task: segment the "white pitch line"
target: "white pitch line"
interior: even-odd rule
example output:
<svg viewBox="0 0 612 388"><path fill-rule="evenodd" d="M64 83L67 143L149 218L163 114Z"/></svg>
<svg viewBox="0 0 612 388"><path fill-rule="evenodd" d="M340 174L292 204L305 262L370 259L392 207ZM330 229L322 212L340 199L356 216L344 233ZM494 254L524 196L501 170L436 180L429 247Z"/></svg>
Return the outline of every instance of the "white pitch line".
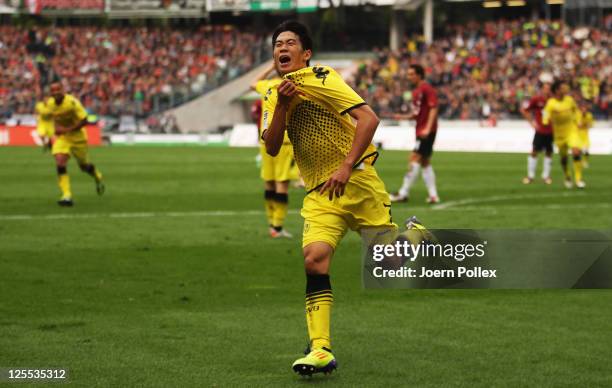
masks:
<svg viewBox="0 0 612 388"><path fill-rule="evenodd" d="M444 202L438 205L431 206L433 210L445 210L454 207L466 205L478 204L482 203L503 201L517 199L525 199L549 197L577 197L575 196L585 195L581 193L580 194L565 192L567 193L549 193L509 195L504 195L485 197L471 197L459 200Z"/></svg>

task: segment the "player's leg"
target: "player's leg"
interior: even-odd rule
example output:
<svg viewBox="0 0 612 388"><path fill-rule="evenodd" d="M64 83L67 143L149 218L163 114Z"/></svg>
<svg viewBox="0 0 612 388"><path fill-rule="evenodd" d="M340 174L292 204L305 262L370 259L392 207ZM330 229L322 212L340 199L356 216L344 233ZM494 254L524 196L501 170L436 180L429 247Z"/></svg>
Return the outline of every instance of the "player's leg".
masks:
<svg viewBox="0 0 612 388"><path fill-rule="evenodd" d="M264 194L265 208L267 220L269 228L269 233L272 237L274 233L273 224L275 205L276 186L274 180L264 181Z"/></svg>
<svg viewBox="0 0 612 388"><path fill-rule="evenodd" d="M61 193L61 197L58 203L61 206L72 206L73 204L70 183L70 179L67 173L67 164L70 157L70 143L61 135L53 144L52 149L52 153L54 157L58 178L58 183Z"/></svg>
<svg viewBox="0 0 612 388"><path fill-rule="evenodd" d="M436 177L431 163L431 159L433 152L433 145L435 140L436 132L430 134L424 139L423 139L418 153L421 155L420 162L422 170L422 174L428 193L427 203L431 204L435 204L440 202L437 190L436 181Z"/></svg>
<svg viewBox="0 0 612 388"><path fill-rule="evenodd" d="M74 145L71 150L72 154L78 162L81 171L91 176L94 180L96 187L96 191L98 195L103 195L105 190L105 186L103 181L103 177L101 173L94 164L89 161L88 149L86 143L80 143Z"/></svg>
<svg viewBox="0 0 612 388"><path fill-rule="evenodd" d="M551 172L552 164L553 144L552 135L546 135L544 146L545 155L543 163L542 178L547 185L552 184Z"/></svg>
<svg viewBox="0 0 612 388"><path fill-rule="evenodd" d="M569 149L568 148L567 143L559 143L558 148L560 156L560 161L562 169L564 176L564 184L566 188L573 188L573 183L571 177L571 175L568 164L568 153Z"/></svg>
<svg viewBox="0 0 612 388"><path fill-rule="evenodd" d="M573 147L572 150L573 165L574 175L574 180L577 188L584 189L586 185L583 180L582 173L583 166L581 158L582 158L581 151L580 147Z"/></svg>
<svg viewBox="0 0 612 388"><path fill-rule="evenodd" d="M61 191L61 197L58 203L61 206L73 206L72 194L71 192L70 179L67 173L67 163L69 159L69 154L65 153L56 153L54 155L58 177L58 185Z"/></svg>
<svg viewBox="0 0 612 388"><path fill-rule="evenodd" d="M421 170L421 156L418 152L418 144L416 149L410 154L408 170L403 179L402 187L397 192L390 195L391 202L404 202L408 201L411 188L418 178L419 174Z"/></svg>
<svg viewBox="0 0 612 388"><path fill-rule="evenodd" d="M529 155L527 159L527 176L522 180L523 184L530 184L534 181L537 168L538 157L538 153L541 148L541 134L535 133L532 144L532 151Z"/></svg>
<svg viewBox="0 0 612 388"><path fill-rule="evenodd" d="M288 195L289 183L291 179L295 174L292 170L294 163L292 145L282 145L278 154L274 159L274 164L275 196L275 207L273 221L273 227L275 231L274 237L293 237L284 228L284 223L288 210Z"/></svg>
<svg viewBox="0 0 612 388"><path fill-rule="evenodd" d="M319 195L316 191L305 196L302 212L304 218L303 239L302 243L306 278L306 317L309 339L307 354L294 362L292 367L294 371L302 375L308 375L321 372L330 372L336 368L336 362L331 350L331 342L330 323L333 300L329 270L332 256L336 246L346 232L347 224L344 218L346 213L338 204L339 200L329 201L326 196Z"/></svg>
<svg viewBox="0 0 612 388"><path fill-rule="evenodd" d="M274 232L273 238L283 237L292 238L291 234L284 229L284 222L288 212L288 202L289 200L288 195L289 183L288 179L283 181L276 181L275 184L274 209L272 224Z"/></svg>

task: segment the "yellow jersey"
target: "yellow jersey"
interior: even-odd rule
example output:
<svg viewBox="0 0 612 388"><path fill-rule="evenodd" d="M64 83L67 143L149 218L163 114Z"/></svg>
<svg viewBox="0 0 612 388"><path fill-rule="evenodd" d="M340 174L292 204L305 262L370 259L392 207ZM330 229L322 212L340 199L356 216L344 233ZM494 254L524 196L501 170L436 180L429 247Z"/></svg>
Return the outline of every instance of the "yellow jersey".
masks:
<svg viewBox="0 0 612 388"><path fill-rule="evenodd" d="M49 98L47 101L47 106L50 111L55 124L67 127L75 125L87 118L87 113L83 106L77 98L67 93L59 106L53 97ZM69 138L87 137L84 126L78 130L61 135Z"/></svg>
<svg viewBox="0 0 612 388"><path fill-rule="evenodd" d="M54 123L52 114L49 108L44 101L39 101L35 106L35 112L37 116L37 130L38 134L42 137L50 137L54 135Z"/></svg>
<svg viewBox="0 0 612 388"><path fill-rule="evenodd" d="M308 191L312 191L324 183L339 168L351 149L355 134L355 126L348 112L352 109L365 104L364 100L347 84L335 70L326 66L307 67L285 75L284 78L293 81L300 93L293 98L286 115L285 128L294 150L294 156ZM278 97L277 88L272 88L267 91L263 108L262 127L265 131L271 123ZM375 147L370 144L356 165L363 163L374 164L378 154Z"/></svg>
<svg viewBox="0 0 612 388"><path fill-rule="evenodd" d="M561 101L553 97L548 99L543 111L542 123L545 125L552 123L554 137L565 137L573 131L577 130L577 115L578 109L574 99L570 96L566 95Z"/></svg>

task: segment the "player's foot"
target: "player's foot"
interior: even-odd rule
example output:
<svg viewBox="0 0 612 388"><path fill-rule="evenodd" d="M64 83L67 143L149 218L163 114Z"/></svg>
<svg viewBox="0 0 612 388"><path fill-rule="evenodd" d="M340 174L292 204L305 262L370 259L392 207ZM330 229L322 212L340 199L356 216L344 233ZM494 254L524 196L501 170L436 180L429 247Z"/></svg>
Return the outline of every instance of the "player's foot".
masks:
<svg viewBox="0 0 612 388"><path fill-rule="evenodd" d="M73 205L73 201L72 199L68 197L63 197L65 198L62 198L57 202L59 206L64 207L72 207Z"/></svg>
<svg viewBox="0 0 612 388"><path fill-rule="evenodd" d="M101 179L99 180L96 179L95 184L96 182L96 191L99 196L101 196L104 194L105 190L105 186L102 180Z"/></svg>
<svg viewBox="0 0 612 388"><path fill-rule="evenodd" d="M552 182L552 178L548 177L544 178L543 179L544 183L547 185L551 185L553 181Z"/></svg>
<svg viewBox="0 0 612 388"><path fill-rule="evenodd" d="M297 374L304 376L311 376L316 373L323 373L327 374L330 373L337 368L337 363L334 356L329 349L323 348L318 349L314 349L308 353L305 357L300 358L293 363L292 368Z"/></svg>
<svg viewBox="0 0 612 388"><path fill-rule="evenodd" d="M525 177L522 179L522 183L526 185L533 183L533 178L528 177Z"/></svg>
<svg viewBox="0 0 612 388"><path fill-rule="evenodd" d="M427 204L436 204L440 203L440 198L436 196L431 196L427 198L426 201Z"/></svg>
<svg viewBox="0 0 612 388"><path fill-rule="evenodd" d="M399 194L401 193L396 192L390 194L390 198L391 202L395 203L404 202L408 202L408 196L404 195Z"/></svg>
<svg viewBox="0 0 612 388"><path fill-rule="evenodd" d="M586 187L586 183L583 181L578 181L575 183L577 188L580 189L584 189Z"/></svg>
<svg viewBox="0 0 612 388"><path fill-rule="evenodd" d="M574 188L573 187L573 183L571 179L567 179L567 177L564 181L564 186L568 189Z"/></svg>
<svg viewBox="0 0 612 388"><path fill-rule="evenodd" d="M287 230L283 229L277 230L274 228L270 228L269 233L270 233L270 237L275 238L293 238L293 235L288 232Z"/></svg>
<svg viewBox="0 0 612 388"><path fill-rule="evenodd" d="M420 231L422 236L424 240L430 241L434 241L435 239L433 235L416 216L412 216L405 220L404 224L407 230L416 230Z"/></svg>

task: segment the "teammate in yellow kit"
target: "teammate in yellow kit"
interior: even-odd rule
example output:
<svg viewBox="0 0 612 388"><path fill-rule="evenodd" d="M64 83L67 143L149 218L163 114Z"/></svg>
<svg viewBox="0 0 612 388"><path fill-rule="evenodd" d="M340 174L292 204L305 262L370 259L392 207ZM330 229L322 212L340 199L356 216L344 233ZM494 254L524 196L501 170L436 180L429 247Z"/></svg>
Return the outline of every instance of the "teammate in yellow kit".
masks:
<svg viewBox="0 0 612 388"><path fill-rule="evenodd" d="M277 156L268 155L265 149L265 145L260 140L261 167L261 177L264 181L265 189L264 196L269 227L269 233L272 238L291 238L292 236L284 227L284 222L288 209L288 196L289 182L299 178L291 144L286 133L281 148ZM261 97L261 101L254 106L256 110L253 115L258 125L260 139L261 139L262 106L264 101L268 98L266 94L269 89L277 87L282 80L278 77L267 79L269 74L276 70L272 65L259 74L251 86Z"/></svg>
<svg viewBox="0 0 612 388"><path fill-rule="evenodd" d="M35 107L35 111L37 119L37 132L42 142L43 150L50 150L52 145L52 139L54 135L54 124L52 115L46 100L38 102Z"/></svg>
<svg viewBox="0 0 612 388"><path fill-rule="evenodd" d="M577 117L579 139L581 143L583 167L588 169L589 165L588 163L590 142L589 135L589 130L593 127L594 121L592 113L589 111L590 107L590 102L582 100L579 105L578 118Z"/></svg>
<svg viewBox="0 0 612 388"><path fill-rule="evenodd" d="M74 96L65 93L62 84L55 81L50 87L51 95L46 104L53 119L56 138L52 148L52 153L55 159L58 176L58 182L62 195L58 202L59 206L72 206L73 202L69 177L67 173L67 163L71 155L75 157L82 171L93 177L96 185L96 190L99 195L103 195L105 188L102 179L102 175L89 160L88 155L87 134L85 128L87 121L87 114L81 103Z"/></svg>
<svg viewBox="0 0 612 388"><path fill-rule="evenodd" d="M579 136L577 122L578 108L574 99L568 95L568 85L562 81L557 81L551 86L552 96L548 100L544 108L543 117L542 121L544 125L552 123L554 141L559 151L561 158L561 163L565 178L565 186L570 189L573 185L570 172L568 166L568 152L571 148L573 159L574 180L576 187L583 189L586 185L582 178L581 144Z"/></svg>

